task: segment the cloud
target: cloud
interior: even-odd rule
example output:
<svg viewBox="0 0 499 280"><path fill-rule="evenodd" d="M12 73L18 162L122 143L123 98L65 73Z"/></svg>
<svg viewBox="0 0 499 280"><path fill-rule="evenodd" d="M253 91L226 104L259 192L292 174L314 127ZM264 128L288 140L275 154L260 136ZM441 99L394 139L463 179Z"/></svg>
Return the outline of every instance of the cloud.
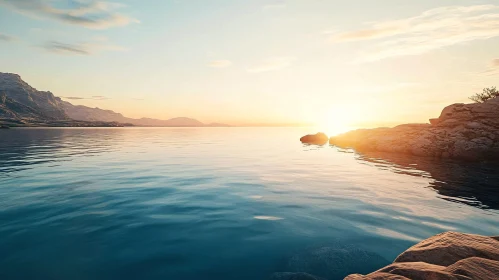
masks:
<svg viewBox="0 0 499 280"><path fill-rule="evenodd" d="M0 33L0 41L9 42L11 42L17 40L17 38L6 34Z"/></svg>
<svg viewBox="0 0 499 280"><path fill-rule="evenodd" d="M210 67L217 68L224 68L228 67L232 65L232 62L229 60L216 60L212 61L208 64Z"/></svg>
<svg viewBox="0 0 499 280"><path fill-rule="evenodd" d="M487 70L486 70L481 74L484 74L490 76L494 75L499 74L499 59L493 59L490 63L490 64Z"/></svg>
<svg viewBox="0 0 499 280"><path fill-rule="evenodd" d="M110 99L104 96L93 96L89 98L85 97L80 97L72 96L66 97L62 96L61 98L71 100L106 100Z"/></svg>
<svg viewBox="0 0 499 280"><path fill-rule="evenodd" d="M107 100L110 99L104 96L92 96L91 100L92 99L97 100Z"/></svg>
<svg viewBox="0 0 499 280"><path fill-rule="evenodd" d="M477 5L475 6L449 6L428 10L417 16L404 19L383 21L369 24L369 28L334 34L330 39L334 42L349 42L356 41L377 40L379 41L360 58L359 62L374 61L397 56L417 55L442 48L471 41L488 39L499 36L499 5Z"/></svg>
<svg viewBox="0 0 499 280"><path fill-rule="evenodd" d="M22 14L38 18L47 18L59 21L64 23L82 26L87 28L98 29L106 29L108 28L127 25L131 23L137 23L140 21L115 11L124 5L109 2L92 0L81 0L71 1L69 7L62 8L58 4L67 2L68 1L54 0L0 0L0 4L8 7Z"/></svg>
<svg viewBox="0 0 499 280"><path fill-rule="evenodd" d="M65 99L74 100L80 100L85 99L87 98L79 97L65 97L61 96L61 98Z"/></svg>
<svg viewBox="0 0 499 280"><path fill-rule="evenodd" d="M67 55L90 55L105 51L122 51L126 50L125 48L106 43L107 42L93 42L79 43L73 44L56 41L50 41L41 46L45 50L56 54Z"/></svg>
<svg viewBox="0 0 499 280"><path fill-rule="evenodd" d="M292 65L292 62L296 59L292 57L274 57L276 58L271 58L263 61L247 69L248 72L253 73L257 73L270 71L274 71L286 68Z"/></svg>
<svg viewBox="0 0 499 280"><path fill-rule="evenodd" d="M90 51L83 45L75 45L63 43L55 41L50 41L52 42L48 42L42 46L45 50L55 53L59 54L76 55L90 55Z"/></svg>

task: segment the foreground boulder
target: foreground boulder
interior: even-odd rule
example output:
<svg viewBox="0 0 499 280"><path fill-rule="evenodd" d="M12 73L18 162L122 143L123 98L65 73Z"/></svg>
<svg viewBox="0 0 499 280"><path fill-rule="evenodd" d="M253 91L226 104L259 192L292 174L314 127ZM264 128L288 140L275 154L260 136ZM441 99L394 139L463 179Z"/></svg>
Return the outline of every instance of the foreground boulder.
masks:
<svg viewBox="0 0 499 280"><path fill-rule="evenodd" d="M394 262L416 262L423 261L430 264L448 266L457 262L457 261L471 257L479 257L499 261L499 242L491 237L453 232L446 232L427 239L413 246L398 256Z"/></svg>
<svg viewBox="0 0 499 280"><path fill-rule="evenodd" d="M346 277L345 280L404 280L408 279L417 280L435 279L436 280L470 280L474 279L489 280L499 279L499 242L494 238L484 236L451 232L447 232L432 237L417 244L401 254L392 264L367 275L354 274Z"/></svg>
<svg viewBox="0 0 499 280"><path fill-rule="evenodd" d="M474 161L485 160L499 160L499 98L494 98L483 103L450 105L443 110L439 118L430 120L430 124L406 124L391 128L362 129L349 132L330 139L330 144L345 148L353 148L359 151L371 151L388 152L440 158L450 158Z"/></svg>
<svg viewBox="0 0 499 280"><path fill-rule="evenodd" d="M307 135L300 138L301 143L317 145L322 145L326 144L329 140L328 136L326 134L319 132L321 133L319 133L312 135Z"/></svg>

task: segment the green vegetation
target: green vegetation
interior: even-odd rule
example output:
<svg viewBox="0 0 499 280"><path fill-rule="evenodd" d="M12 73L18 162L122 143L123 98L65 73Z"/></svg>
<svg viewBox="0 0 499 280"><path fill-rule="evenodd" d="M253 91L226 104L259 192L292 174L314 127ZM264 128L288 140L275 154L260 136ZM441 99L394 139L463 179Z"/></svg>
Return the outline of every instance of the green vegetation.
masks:
<svg viewBox="0 0 499 280"><path fill-rule="evenodd" d="M490 99L494 98L499 97L499 91L495 88L497 87L493 87L489 88L484 88L482 92L483 93L478 93L469 98L470 99L475 102L478 103L482 103Z"/></svg>

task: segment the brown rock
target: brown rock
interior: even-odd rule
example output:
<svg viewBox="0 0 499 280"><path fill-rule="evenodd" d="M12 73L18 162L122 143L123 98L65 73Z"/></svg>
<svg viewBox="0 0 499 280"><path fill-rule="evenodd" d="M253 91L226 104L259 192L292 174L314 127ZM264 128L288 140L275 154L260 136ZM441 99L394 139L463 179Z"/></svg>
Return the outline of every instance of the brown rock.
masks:
<svg viewBox="0 0 499 280"><path fill-rule="evenodd" d="M463 278L458 278L450 273L444 270L446 268L443 266L435 265L422 262L410 262L408 263L395 263L379 270L375 273L381 272L403 276L410 279L415 280L457 280Z"/></svg>
<svg viewBox="0 0 499 280"><path fill-rule="evenodd" d="M346 277L345 280L393 280L397 279L404 280L408 279L417 280L472 280L476 279L485 280L495 280L499 279L499 244L498 237L489 237L477 235L452 232L446 232L427 239L410 248L399 256L394 263L367 275L354 274Z"/></svg>
<svg viewBox="0 0 499 280"><path fill-rule="evenodd" d="M327 143L329 139L327 135L323 133L319 132L319 133L312 135L307 135L300 138L300 140L302 143L318 145L323 145Z"/></svg>
<svg viewBox="0 0 499 280"><path fill-rule="evenodd" d="M420 156L442 158L442 157L474 161L490 159L499 160L499 97L483 103L467 104L454 104L445 108L438 119L430 119L430 124L409 124L397 126L392 128L362 129L348 132L330 139L330 144L345 148L353 148L362 152L373 151L415 155Z"/></svg>
<svg viewBox="0 0 499 280"><path fill-rule="evenodd" d="M389 273L380 272L376 272L366 276L358 274L355 274L347 276L344 280L410 280L410 279L400 275L391 274Z"/></svg>
<svg viewBox="0 0 499 280"><path fill-rule="evenodd" d="M397 257L394 262L424 262L437 265L448 266L466 258L475 257L479 257L492 260L499 261L499 242L493 238L477 235L452 232L445 232L425 240L413 246Z"/></svg>
<svg viewBox="0 0 499 280"><path fill-rule="evenodd" d="M476 257L472 257L457 262L444 270L455 275L469 277L469 279L491 280L495 280L499 279L499 261L497 261Z"/></svg>

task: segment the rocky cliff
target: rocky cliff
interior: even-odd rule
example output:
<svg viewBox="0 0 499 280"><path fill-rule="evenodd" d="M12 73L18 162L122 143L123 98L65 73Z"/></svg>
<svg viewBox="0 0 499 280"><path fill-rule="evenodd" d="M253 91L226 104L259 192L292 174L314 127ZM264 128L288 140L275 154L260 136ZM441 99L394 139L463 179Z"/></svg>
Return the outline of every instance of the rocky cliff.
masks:
<svg viewBox="0 0 499 280"><path fill-rule="evenodd" d="M44 118L44 116L40 115L40 112L31 107L27 106L16 101L11 98L7 97L5 93L0 93L0 118L5 119L17 119L15 120L23 119L35 119Z"/></svg>
<svg viewBox="0 0 499 280"><path fill-rule="evenodd" d="M56 98L51 92L43 91L39 91L24 82L19 75L10 73L0 73L0 97L2 97L3 105L0 109L0 113L2 117L10 117L18 119L29 119L34 118L52 120L62 120L69 119L63 108L60 99Z"/></svg>
<svg viewBox="0 0 499 280"><path fill-rule="evenodd" d="M499 98L494 98L483 103L465 104L456 104L446 107L438 118L430 120L430 124L406 124L391 128L364 129L352 131L335 137L330 138L330 144L345 148L353 148L359 151L374 151L398 153L440 158L450 158L475 161L480 160L499 160Z"/></svg>

